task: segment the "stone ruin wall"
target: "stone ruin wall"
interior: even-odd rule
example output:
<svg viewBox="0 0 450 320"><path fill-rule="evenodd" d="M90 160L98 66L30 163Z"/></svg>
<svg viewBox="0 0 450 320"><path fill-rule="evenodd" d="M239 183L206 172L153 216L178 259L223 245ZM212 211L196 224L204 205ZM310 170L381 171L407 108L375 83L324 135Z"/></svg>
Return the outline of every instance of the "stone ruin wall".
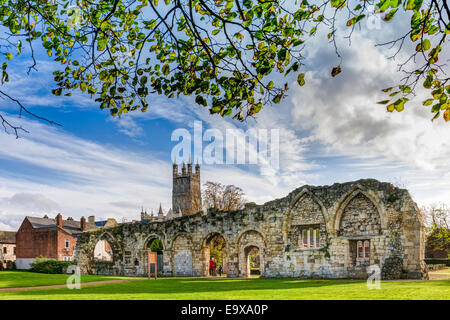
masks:
<svg viewBox="0 0 450 320"><path fill-rule="evenodd" d="M163 222L145 223L127 223L115 227L84 233L78 239L75 258L83 273L96 273L116 275L139 276L147 275L145 249L149 241L156 238L160 239L164 246L162 275L167 276L208 276L209 242L214 235L221 235L226 241L224 267L229 277L244 277L248 275L247 264L247 254L250 247L257 247L260 251L262 277L331 278L368 278L367 266L379 264L383 279L414 278L418 279L425 277L423 260L424 256L423 225L419 210L406 190L396 188L390 184L368 179L322 187L304 186L293 191L287 197L268 202L263 205L247 204L243 210L230 212L209 211L206 215L200 213ZM101 239L107 239L113 250L113 263L97 262L93 260L94 245ZM301 240L302 229L319 228L319 248L303 248ZM370 243L370 259L356 257L356 242L367 239Z"/></svg>

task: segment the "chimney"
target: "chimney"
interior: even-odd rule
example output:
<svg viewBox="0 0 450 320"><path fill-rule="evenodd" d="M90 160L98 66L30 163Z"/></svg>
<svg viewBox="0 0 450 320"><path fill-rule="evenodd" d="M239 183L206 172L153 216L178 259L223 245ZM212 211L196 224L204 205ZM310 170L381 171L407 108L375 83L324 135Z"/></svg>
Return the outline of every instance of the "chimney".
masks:
<svg viewBox="0 0 450 320"><path fill-rule="evenodd" d="M88 218L88 222L91 223L95 223L95 216L89 216Z"/></svg>
<svg viewBox="0 0 450 320"><path fill-rule="evenodd" d="M86 219L83 217L85 216L82 216L80 221L81 229L82 231L86 231L87 227L86 223Z"/></svg>
<svg viewBox="0 0 450 320"><path fill-rule="evenodd" d="M62 216L60 213L55 217L57 218L55 218L57 226L60 228L62 228L63 221Z"/></svg>

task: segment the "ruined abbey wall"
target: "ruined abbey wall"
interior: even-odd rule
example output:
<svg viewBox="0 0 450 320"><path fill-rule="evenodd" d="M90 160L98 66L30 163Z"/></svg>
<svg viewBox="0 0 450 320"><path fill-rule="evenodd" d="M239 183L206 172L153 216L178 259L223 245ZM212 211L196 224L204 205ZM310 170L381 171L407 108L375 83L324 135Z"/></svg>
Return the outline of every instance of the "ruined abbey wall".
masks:
<svg viewBox="0 0 450 320"><path fill-rule="evenodd" d="M383 279L412 278L423 278L424 236L420 212L406 190L396 188L390 184L369 179L329 186L304 186L295 190L285 197L261 205L247 204L243 210L228 212L209 211L206 215L200 213L163 222L145 223L129 223L110 228L83 233L78 240L75 258L83 273L95 273L136 276L146 275L145 249L149 242L156 238L160 239L164 245L162 274L166 276L208 276L209 242L213 236L222 236L226 241L224 267L229 277L248 277L248 253L253 248L259 248L261 263L260 272L263 277L338 278L368 278L367 266L379 265ZM94 261L93 252L95 245L101 239L106 239L111 245L114 257L112 262L107 263Z"/></svg>

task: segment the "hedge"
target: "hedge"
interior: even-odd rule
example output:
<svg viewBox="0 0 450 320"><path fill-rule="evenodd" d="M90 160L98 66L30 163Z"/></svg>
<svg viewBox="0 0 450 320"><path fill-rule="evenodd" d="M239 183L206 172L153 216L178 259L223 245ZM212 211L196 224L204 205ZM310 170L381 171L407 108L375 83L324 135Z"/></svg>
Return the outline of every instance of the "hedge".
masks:
<svg viewBox="0 0 450 320"><path fill-rule="evenodd" d="M438 259L430 258L428 259L424 259L425 263L428 264L445 264L446 266L450 266L450 259Z"/></svg>
<svg viewBox="0 0 450 320"><path fill-rule="evenodd" d="M31 269L28 271L40 273L55 274L63 274L70 265L73 265L73 262L65 261L60 261L51 259L43 258L37 258L35 262L31 263Z"/></svg>

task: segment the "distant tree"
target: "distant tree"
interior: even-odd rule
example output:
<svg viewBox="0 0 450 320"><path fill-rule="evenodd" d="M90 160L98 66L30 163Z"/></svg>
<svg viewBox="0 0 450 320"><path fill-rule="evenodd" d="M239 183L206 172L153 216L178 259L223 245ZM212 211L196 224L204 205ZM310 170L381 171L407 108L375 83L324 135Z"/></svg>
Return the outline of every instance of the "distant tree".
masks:
<svg viewBox="0 0 450 320"><path fill-rule="evenodd" d="M228 211L241 209L245 202L244 197L245 195L242 189L233 185L222 185L221 183L208 181L208 182L204 184L205 188L203 195L204 206L208 209L209 208L216 208L216 209Z"/></svg>
<svg viewBox="0 0 450 320"><path fill-rule="evenodd" d="M212 208L221 209L222 207L222 203L224 186L217 182L213 182L209 181L204 184L205 188L203 192L203 200L205 208Z"/></svg>
<svg viewBox="0 0 450 320"><path fill-rule="evenodd" d="M423 207L421 210L425 220L426 228L426 247L427 255L431 255L436 252L439 252L439 255L445 257L445 255L450 256L450 208L443 204L437 205L433 204L427 207Z"/></svg>
<svg viewBox="0 0 450 320"><path fill-rule="evenodd" d="M222 201L223 205L223 210L229 211L234 210L241 209L244 205L245 204L244 197L245 195L242 189L233 185L230 185L226 186L223 192L223 197Z"/></svg>

